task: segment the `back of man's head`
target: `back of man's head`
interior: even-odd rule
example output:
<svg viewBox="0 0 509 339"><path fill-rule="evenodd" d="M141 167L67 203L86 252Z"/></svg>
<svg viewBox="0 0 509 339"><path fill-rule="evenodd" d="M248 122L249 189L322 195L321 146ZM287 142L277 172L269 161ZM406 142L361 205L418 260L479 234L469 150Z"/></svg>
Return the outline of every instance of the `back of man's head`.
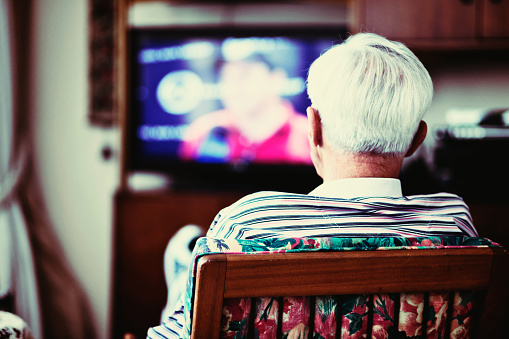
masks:
<svg viewBox="0 0 509 339"><path fill-rule="evenodd" d="M405 154L419 125L432 100L433 86L428 72L414 54L404 45L371 33L360 33L350 37L343 43L330 48L311 65L308 77L308 94L313 107L319 112L324 135L335 149L345 152L400 156Z"/></svg>

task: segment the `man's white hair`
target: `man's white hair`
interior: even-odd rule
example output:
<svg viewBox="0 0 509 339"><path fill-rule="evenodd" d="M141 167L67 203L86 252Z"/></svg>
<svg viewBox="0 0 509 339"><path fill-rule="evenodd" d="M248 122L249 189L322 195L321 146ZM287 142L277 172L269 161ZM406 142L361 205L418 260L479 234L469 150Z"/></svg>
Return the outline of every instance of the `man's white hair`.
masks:
<svg viewBox="0 0 509 339"><path fill-rule="evenodd" d="M431 102L433 94L433 84L428 72L415 55L402 43L392 41L372 33L360 33L349 37L344 43L332 47L320 56L310 67L307 81L308 93L312 106L319 112L324 135L338 151L387 155L402 155L406 153L421 121Z"/></svg>

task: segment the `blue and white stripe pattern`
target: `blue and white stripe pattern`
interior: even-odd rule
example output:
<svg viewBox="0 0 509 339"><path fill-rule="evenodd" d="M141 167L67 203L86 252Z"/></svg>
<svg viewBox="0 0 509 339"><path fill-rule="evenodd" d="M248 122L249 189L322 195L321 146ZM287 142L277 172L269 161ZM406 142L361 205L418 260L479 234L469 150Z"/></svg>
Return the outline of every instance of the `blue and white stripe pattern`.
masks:
<svg viewBox="0 0 509 339"><path fill-rule="evenodd" d="M446 193L400 197L362 197L350 199L317 197L308 195L274 192L260 192L246 196L234 204L222 210L215 219L207 235L208 237L246 239L277 237L314 237L339 235L356 237L367 236L402 236L409 237L433 235L456 235L477 236L468 208L462 199L455 195Z"/></svg>
<svg viewBox="0 0 509 339"><path fill-rule="evenodd" d="M457 195L446 193L400 197L361 197L348 199L340 198L331 198L289 193L273 192L259 192L247 196L219 212L207 233L207 237L245 239L280 237L298 237L345 236L358 237L375 236L414 237L435 235L478 236L467 205ZM149 329L147 338L179 338L182 334L182 326L184 322L183 299L177 304L175 313L162 325Z"/></svg>

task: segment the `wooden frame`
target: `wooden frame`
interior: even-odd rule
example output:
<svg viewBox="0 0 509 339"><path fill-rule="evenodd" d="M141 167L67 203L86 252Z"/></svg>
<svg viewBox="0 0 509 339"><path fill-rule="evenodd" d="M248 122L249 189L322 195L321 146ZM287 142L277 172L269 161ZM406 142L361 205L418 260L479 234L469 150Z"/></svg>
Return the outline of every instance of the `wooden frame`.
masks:
<svg viewBox="0 0 509 339"><path fill-rule="evenodd" d="M89 121L92 125L103 127L112 127L117 123L116 108L116 94L115 89L116 71L115 66L117 56L115 52L116 48L117 29L116 24L116 0L89 0L89 24L90 28L89 41L89 80L90 84Z"/></svg>
<svg viewBox="0 0 509 339"><path fill-rule="evenodd" d="M478 290L486 292L478 330L482 330L482 337L491 338L503 337L509 299L509 253L506 249L476 248L453 248L443 249L335 252L261 254L218 254L206 255L198 260L193 311L192 338L202 338L217 337L221 320L223 298L277 296L337 295L369 293L422 292L460 290Z"/></svg>

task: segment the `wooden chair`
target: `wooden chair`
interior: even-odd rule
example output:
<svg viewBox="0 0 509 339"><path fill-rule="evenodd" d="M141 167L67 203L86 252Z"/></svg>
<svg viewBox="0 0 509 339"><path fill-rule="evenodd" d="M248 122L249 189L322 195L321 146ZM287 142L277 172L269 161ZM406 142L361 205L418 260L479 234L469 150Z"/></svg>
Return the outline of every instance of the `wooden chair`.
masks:
<svg viewBox="0 0 509 339"><path fill-rule="evenodd" d="M434 249L406 249L374 251L337 251L290 253L259 253L253 254L231 253L206 254L197 259L195 271L195 286L192 310L191 338L217 338L221 330L221 319L223 311L223 304L232 298L246 298L252 302L247 333L249 338L253 333L255 298L274 297L280 304L283 297L310 296L309 329L309 338L313 337L316 296L332 296L369 295L371 313L367 315L371 326L373 321L373 297L393 293L425 293L426 298L431 293L448 293L452 291L475 291L475 323L471 328L475 338L501 338L509 336L506 327L508 323L509 295L509 252L501 247L462 247L446 246ZM449 306L447 331L451 331L451 322L454 318L453 307ZM424 313L421 332L425 334L427 319ZM372 327L368 331L367 338L376 337ZM341 325L340 315L336 315L338 332ZM284 337L280 323L278 338ZM341 314L341 307L335 312ZM279 313L279 322L283 319Z"/></svg>

